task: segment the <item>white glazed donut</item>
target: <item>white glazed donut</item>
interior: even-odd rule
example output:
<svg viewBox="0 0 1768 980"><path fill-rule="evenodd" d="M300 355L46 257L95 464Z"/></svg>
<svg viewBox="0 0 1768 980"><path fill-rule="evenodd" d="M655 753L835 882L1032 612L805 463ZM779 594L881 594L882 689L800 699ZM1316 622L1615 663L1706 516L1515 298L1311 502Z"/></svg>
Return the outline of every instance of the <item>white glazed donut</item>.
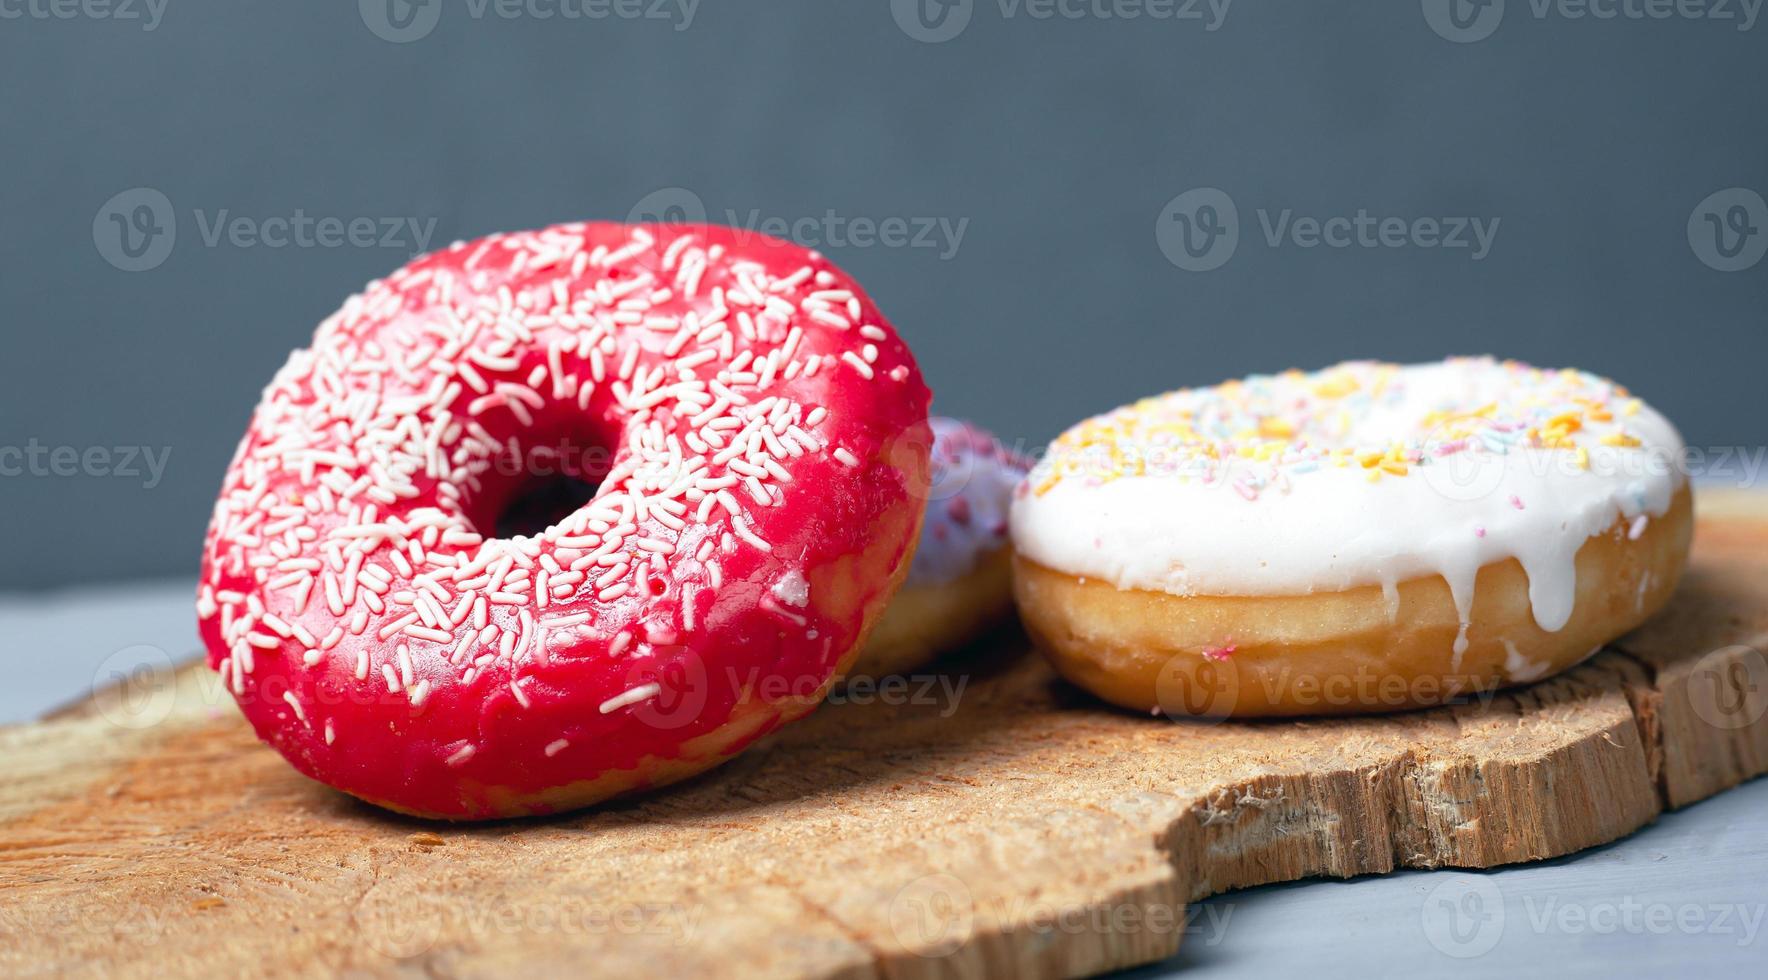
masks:
<svg viewBox="0 0 1768 980"><path fill-rule="evenodd" d="M939 654L969 642L1011 610L1011 579L1007 535L1009 510L1014 491L1031 467L1031 460L1005 447L989 432L953 418L935 417L929 420L933 435L931 485L919 543L905 584L894 596L877 628L866 642L850 676L877 677L916 669Z"/></svg>
<svg viewBox="0 0 1768 980"><path fill-rule="evenodd" d="M1016 596L1027 626L1066 676L1109 701L1159 713L1246 716L1391 710L1429 704L1557 673L1639 623L1668 599L1683 566L1691 532L1690 492L1677 460L1683 444L1670 422L1610 381L1577 370L1552 371L1482 357L1410 366L1355 361L1310 374L1291 372L1158 396L1083 422L1060 437L1019 494L1012 513Z"/></svg>

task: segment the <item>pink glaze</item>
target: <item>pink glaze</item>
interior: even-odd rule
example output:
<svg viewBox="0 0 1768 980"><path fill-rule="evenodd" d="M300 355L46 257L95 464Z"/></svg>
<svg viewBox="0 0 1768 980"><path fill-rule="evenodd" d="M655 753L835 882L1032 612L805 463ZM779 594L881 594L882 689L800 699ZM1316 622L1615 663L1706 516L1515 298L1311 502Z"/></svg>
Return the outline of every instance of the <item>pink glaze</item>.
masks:
<svg viewBox="0 0 1768 980"><path fill-rule="evenodd" d="M1032 460L1002 445L996 437L979 427L953 418L935 416L929 420L933 435L931 489L920 541L908 579L911 585L937 586L956 581L976 567L982 556L1006 546L1010 504L1014 492L1032 466Z"/></svg>
<svg viewBox="0 0 1768 980"><path fill-rule="evenodd" d="M877 599L911 547L912 515L926 497L928 391L907 348L856 283L818 254L765 236L717 227L578 224L470 241L416 261L347 302L270 383L227 475L206 541L197 610L209 656L260 736L306 774L357 795L410 811L469 818L500 813L500 801L677 758L684 743L722 727L742 701L812 696L859 638L865 602ZM495 517L540 469L603 479L591 502L533 537L491 538ZM850 560L871 545L895 560L856 581ZM614 452L601 467L583 462L598 446Z"/></svg>

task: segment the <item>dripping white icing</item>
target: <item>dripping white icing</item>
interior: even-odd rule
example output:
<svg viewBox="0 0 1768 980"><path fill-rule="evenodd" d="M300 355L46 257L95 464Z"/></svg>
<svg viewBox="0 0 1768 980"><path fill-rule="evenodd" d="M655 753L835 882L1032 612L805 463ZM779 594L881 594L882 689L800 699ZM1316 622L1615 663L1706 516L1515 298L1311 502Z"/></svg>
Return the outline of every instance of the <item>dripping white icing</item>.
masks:
<svg viewBox="0 0 1768 980"><path fill-rule="evenodd" d="M1525 683L1533 681L1547 675L1551 664L1531 661L1522 656L1512 641L1505 637L1503 644L1506 650L1506 658L1505 669L1507 678L1512 682Z"/></svg>
<svg viewBox="0 0 1768 980"><path fill-rule="evenodd" d="M1568 621L1576 596L1575 556L1585 540L1623 520L1663 516L1685 478L1677 466L1683 442L1668 421L1606 380L1581 372L1546 371L1480 357L1405 367L1355 362L1317 373L1254 377L1236 385L1176 392L1083 423L1058 440L1013 504L1012 541L1022 555L1059 571L1172 594L1278 595L1336 591L1439 574L1448 582L1462 622L1469 621L1478 569L1514 557L1526 571L1535 621L1552 632ZM1549 449L1534 435L1557 416L1580 411L1580 426ZM1496 405L1472 424L1473 436L1442 421ZM1395 453L1392 471L1363 464L1364 453ZM1287 429L1265 429L1273 417Z"/></svg>
<svg viewBox="0 0 1768 980"><path fill-rule="evenodd" d="M1390 623L1398 622L1401 603L1397 580L1391 576L1384 576L1380 582L1383 593L1387 616Z"/></svg>

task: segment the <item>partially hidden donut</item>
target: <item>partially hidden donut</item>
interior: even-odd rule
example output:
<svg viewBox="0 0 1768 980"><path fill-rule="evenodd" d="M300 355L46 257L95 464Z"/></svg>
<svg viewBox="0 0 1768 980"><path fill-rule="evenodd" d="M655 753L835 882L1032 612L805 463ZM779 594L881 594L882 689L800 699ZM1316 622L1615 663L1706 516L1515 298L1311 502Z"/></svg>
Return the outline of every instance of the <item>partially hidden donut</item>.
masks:
<svg viewBox="0 0 1768 980"><path fill-rule="evenodd" d="M1014 490L1030 469L1032 460L1008 448L989 432L959 420L936 416L929 420L932 432L932 478L920 540L906 581L891 603L850 671L852 676L877 677L910 671L971 640L1009 613L1012 605L1008 534L1008 515Z"/></svg>
<svg viewBox="0 0 1768 980"><path fill-rule="evenodd" d="M472 819L558 811L686 777L712 766L813 707L884 608L911 562L927 489L927 389L907 348L858 285L819 254L764 236L719 227L585 223L483 238L417 260L344 303L269 384L226 476L206 540L197 611L209 658L258 734L305 774L377 805L419 816ZM577 479L584 493L542 526L498 536L497 524L531 489Z"/></svg>
<svg viewBox="0 0 1768 980"><path fill-rule="evenodd" d="M1057 439L1014 501L1015 597L1028 629L1064 676L1109 702L1141 711L1208 717L1355 713L1437 704L1564 671L1645 619L1667 601L1683 569L1691 535L1691 491L1680 463L1681 437L1663 417L1615 383L1578 370L1545 370L1482 357L1408 366L1354 361L1311 374L1294 371L1153 397L1080 423Z"/></svg>

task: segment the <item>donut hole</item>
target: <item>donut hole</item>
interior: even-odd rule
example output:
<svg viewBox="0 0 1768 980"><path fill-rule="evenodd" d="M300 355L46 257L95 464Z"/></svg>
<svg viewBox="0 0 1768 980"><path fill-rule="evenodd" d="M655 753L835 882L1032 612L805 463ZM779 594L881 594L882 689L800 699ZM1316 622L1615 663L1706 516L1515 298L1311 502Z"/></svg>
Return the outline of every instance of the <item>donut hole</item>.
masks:
<svg viewBox="0 0 1768 980"><path fill-rule="evenodd" d="M548 477L535 478L517 489L503 506L493 522L495 536L501 538L538 535L547 528L559 522L592 500L599 489L599 483L561 474Z"/></svg>
<svg viewBox="0 0 1768 980"><path fill-rule="evenodd" d="M465 502L464 514L481 535L506 539L540 534L594 500L611 467L612 454L601 441L566 432L554 432L545 437L505 445L483 477L478 492Z"/></svg>

